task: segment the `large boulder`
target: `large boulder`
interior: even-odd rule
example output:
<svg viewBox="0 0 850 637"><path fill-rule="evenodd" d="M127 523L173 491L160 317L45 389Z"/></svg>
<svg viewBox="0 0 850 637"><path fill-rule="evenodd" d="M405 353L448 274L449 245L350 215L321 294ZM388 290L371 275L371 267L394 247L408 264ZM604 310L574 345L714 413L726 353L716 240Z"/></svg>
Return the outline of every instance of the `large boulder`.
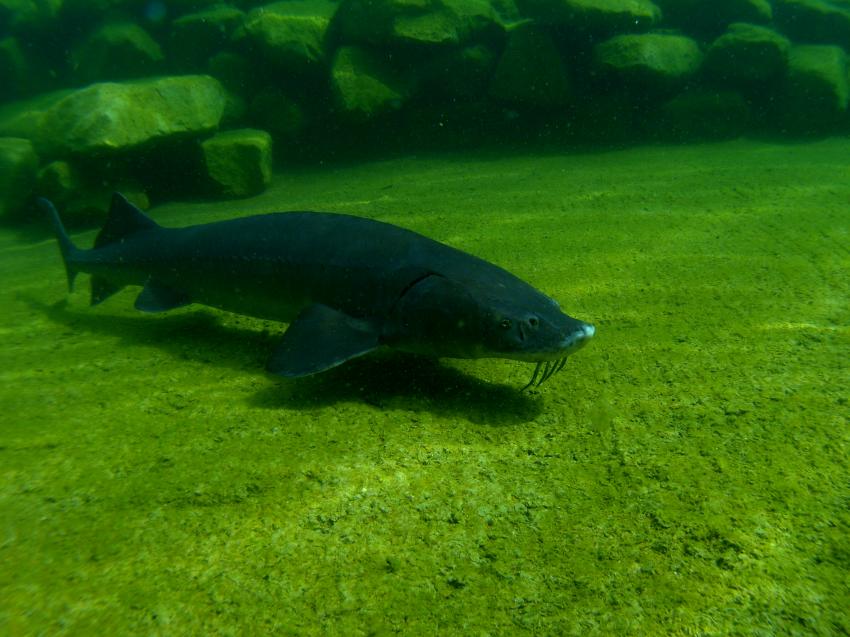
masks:
<svg viewBox="0 0 850 637"><path fill-rule="evenodd" d="M839 0L775 0L774 5L775 21L780 30L793 40L801 42L813 43L838 44L846 49L850 48L850 3Z"/></svg>
<svg viewBox="0 0 850 637"><path fill-rule="evenodd" d="M238 30L234 37L240 41L246 41L258 49L266 62L272 62L293 72L301 72L323 67L327 57L326 37L331 20L337 8L336 4L327 0L292 0L263 6L251 11L245 19L244 27Z"/></svg>
<svg viewBox="0 0 850 637"><path fill-rule="evenodd" d="M783 112L781 119L790 126L805 132L818 132L833 126L845 117L850 95L850 84L848 84L848 64L847 55L841 47L828 45L799 45L791 48L785 97L781 104Z"/></svg>
<svg viewBox="0 0 850 637"><path fill-rule="evenodd" d="M768 0L656 0L663 13L665 24L674 25L685 32L703 34L714 37L726 30L730 24L738 22L757 24L769 24L773 17L772 7Z"/></svg>
<svg viewBox="0 0 850 637"><path fill-rule="evenodd" d="M202 142L202 151L209 178L221 194L233 197L247 197L261 193L271 181L272 167L272 138L266 131L251 129L241 129L220 133Z"/></svg>
<svg viewBox="0 0 850 637"><path fill-rule="evenodd" d="M495 51L489 46L482 44L476 44L460 48L451 47L435 54L418 66L418 77L423 95L436 96L445 103L446 99L454 102L459 97L465 99L479 97L486 93L497 59Z"/></svg>
<svg viewBox="0 0 850 637"><path fill-rule="evenodd" d="M615 33L646 30L657 24L661 18L661 9L650 0L518 0L517 4L522 14L533 18L543 24L554 25L564 25L572 29L582 29L596 32Z"/></svg>
<svg viewBox="0 0 850 637"><path fill-rule="evenodd" d="M116 80L153 75L159 68L164 58L160 45L143 29L134 23L121 22L104 25L96 29L72 54L75 75L80 81L87 82L109 80Z"/></svg>
<svg viewBox="0 0 850 637"><path fill-rule="evenodd" d="M28 87L30 71L24 53L17 39L12 37L0 38L0 100L14 99L24 93Z"/></svg>
<svg viewBox="0 0 850 637"><path fill-rule="evenodd" d="M46 25L54 23L61 8L64 0L0 0L0 34L4 35L8 33L15 34L41 29Z"/></svg>
<svg viewBox="0 0 850 637"><path fill-rule="evenodd" d="M236 29L242 25L245 17L245 13L236 7L222 4L200 11L181 16L171 23L169 50L169 61L183 69L199 70L206 69L208 61L226 46Z"/></svg>
<svg viewBox="0 0 850 637"><path fill-rule="evenodd" d="M64 160L57 160L48 163L38 171L37 187L39 195L47 198L57 205L63 204L83 189L82 181L75 166Z"/></svg>
<svg viewBox="0 0 850 637"><path fill-rule="evenodd" d="M682 140L706 139L710 140L734 138L743 134L749 126L752 115L750 105L741 94L733 91L711 91L703 89L685 91L663 104L660 110L659 136L663 138Z"/></svg>
<svg viewBox="0 0 850 637"><path fill-rule="evenodd" d="M149 24L162 24L167 20L194 11L198 11L219 4L222 0L29 0L38 4L49 3L61 5L60 16L64 21L75 24L93 23L106 18L110 19L116 16L135 14L144 19Z"/></svg>
<svg viewBox="0 0 850 637"><path fill-rule="evenodd" d="M227 100L226 93L217 80L209 76L195 75L159 78L125 83L101 83L70 93L45 110L38 119L34 136L37 147L44 156L53 157L121 151L169 138L195 136L215 130L224 113Z"/></svg>
<svg viewBox="0 0 850 637"><path fill-rule="evenodd" d="M347 117L359 120L369 120L381 114L399 109L410 94L410 86L389 63L383 55L364 48L347 46L338 49L333 62L331 73L332 88L339 108Z"/></svg>
<svg viewBox="0 0 850 637"><path fill-rule="evenodd" d="M340 41L347 44L394 45L408 45L428 47L454 46L466 43L476 38L501 33L503 21L516 13L510 2L501 8L508 16L501 14L488 0L343 0L334 20L334 32Z"/></svg>
<svg viewBox="0 0 850 637"><path fill-rule="evenodd" d="M35 190L39 195L47 198L62 208L64 220L71 225L84 224L102 225L104 218L104 211L109 209L109 203L112 193L119 191L135 205L145 210L151 205L146 190L138 181L129 176L106 175L100 168L92 165L80 167L64 160L55 160L39 169Z"/></svg>
<svg viewBox="0 0 850 637"><path fill-rule="evenodd" d="M632 85L647 84L653 87L664 87L673 86L690 77L699 69L703 56L698 45L693 39L679 35L652 33L654 34L629 34L616 36L595 46L594 53L596 64L619 80Z"/></svg>
<svg viewBox="0 0 850 637"><path fill-rule="evenodd" d="M300 136L307 124L307 117L304 110L299 103L284 91L274 86L267 86L255 95L247 109L247 117L251 124L271 133L276 141L288 141Z"/></svg>
<svg viewBox="0 0 850 637"><path fill-rule="evenodd" d="M19 212L20 208L30 193L37 176L38 158L31 142L27 139L15 138L0 138L0 219Z"/></svg>
<svg viewBox="0 0 850 637"><path fill-rule="evenodd" d="M569 102L571 94L568 74L560 54L551 37L546 31L531 25L523 25L512 31L505 50L496 67L490 86L490 95L498 100L510 103L514 105L549 108L561 106Z"/></svg>
<svg viewBox="0 0 850 637"><path fill-rule="evenodd" d="M737 85L747 88L773 82L784 75L787 71L790 43L785 37L766 27L737 23L732 25L726 33L714 41L707 52L703 68L708 75L724 84Z"/></svg>

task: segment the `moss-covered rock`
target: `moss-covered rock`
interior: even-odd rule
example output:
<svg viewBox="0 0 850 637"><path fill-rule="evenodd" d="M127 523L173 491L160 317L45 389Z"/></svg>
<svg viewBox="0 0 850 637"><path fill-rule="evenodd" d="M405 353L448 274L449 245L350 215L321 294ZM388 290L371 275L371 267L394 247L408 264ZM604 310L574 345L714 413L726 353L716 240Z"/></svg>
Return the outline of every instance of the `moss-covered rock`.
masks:
<svg viewBox="0 0 850 637"><path fill-rule="evenodd" d="M122 22L103 25L94 31L72 54L73 60L74 74L80 81L87 82L109 80L119 80L156 74L164 58L160 45L143 29L134 23Z"/></svg>
<svg viewBox="0 0 850 637"><path fill-rule="evenodd" d="M63 160L57 160L48 163L38 171L37 186L39 195L47 198L56 204L62 204L69 200L73 195L81 190L81 181L76 169L70 162Z"/></svg>
<svg viewBox="0 0 850 637"><path fill-rule="evenodd" d="M209 74L218 79L227 90L240 95L249 95L257 91L262 79L254 70L250 59L245 55L228 51L222 51L209 59L208 68Z"/></svg>
<svg viewBox="0 0 850 637"><path fill-rule="evenodd" d="M423 94L453 101L456 97L461 96L465 98L486 95L491 77L497 61L497 56L494 50L483 44L476 44L461 48L451 47L436 54L419 67L419 76Z"/></svg>
<svg viewBox="0 0 850 637"><path fill-rule="evenodd" d="M514 15L510 1L497 9L489 0L343 0L334 22L334 31L341 42L349 44L436 46L453 46L466 43L476 38L501 33L505 17L501 12Z"/></svg>
<svg viewBox="0 0 850 637"><path fill-rule="evenodd" d="M17 39L13 37L0 38L0 100L14 99L25 93L29 82L29 68L23 51Z"/></svg>
<svg viewBox="0 0 850 637"><path fill-rule="evenodd" d="M710 76L725 84L743 85L744 87L761 86L783 76L787 72L790 44L787 38L766 27L739 23L730 26L727 32L712 43L706 55L703 69Z"/></svg>
<svg viewBox="0 0 850 637"><path fill-rule="evenodd" d="M145 23L152 25L160 25L171 19L217 5L222 0L47 0L61 5L60 15L64 21L78 23L95 23L99 20L131 15L144 19ZM34 0L38 3L46 2L44 0ZM240 0L236 0L235 4L242 4Z"/></svg>
<svg viewBox="0 0 850 637"><path fill-rule="evenodd" d="M135 206L143 210L150 208L150 199L144 187L136 181L131 179L95 183L90 180L80 182L75 190L67 194L67 198L61 203L61 212L63 220L68 226L102 226L106 218L114 192L119 192Z"/></svg>
<svg viewBox="0 0 850 637"><path fill-rule="evenodd" d="M45 156L52 157L126 150L151 142L173 137L199 135L214 130L218 125L224 112L227 100L226 93L218 81L208 76L198 75L159 78L125 83L100 83L71 93L59 99L33 121L38 125L33 132L37 147Z"/></svg>
<svg viewBox="0 0 850 637"><path fill-rule="evenodd" d="M243 11L230 5L216 5L214 7L182 16L172 22L169 45L169 57L172 64L184 69L199 70L206 70L208 61L226 46L236 29L242 25L245 15Z"/></svg>
<svg viewBox="0 0 850 637"><path fill-rule="evenodd" d="M36 179L38 164L38 158L31 142L27 139L15 138L0 138L0 219L5 218L18 212L21 206L29 195Z"/></svg>
<svg viewBox="0 0 850 637"><path fill-rule="evenodd" d="M512 30L505 50L497 65L490 86L490 95L496 99L518 105L549 108L564 105L569 101L571 93L567 70L551 36L546 31L531 25L524 25Z"/></svg>
<svg viewBox="0 0 850 637"><path fill-rule="evenodd" d="M734 138L740 136L747 130L752 114L749 103L740 93L732 91L713 91L698 89L684 92L665 103L661 108L659 136L666 139L691 140Z"/></svg>
<svg viewBox="0 0 850 637"><path fill-rule="evenodd" d="M0 34L10 33L15 34L28 31L44 29L48 25L54 23L61 9L64 0L0 0Z"/></svg>
<svg viewBox="0 0 850 637"><path fill-rule="evenodd" d="M845 116L850 95L850 84L848 84L848 65L847 55L841 47L828 45L799 45L791 48L789 60L789 68L784 101L782 105L783 112L781 119L793 127L807 131L820 131L833 125Z"/></svg>
<svg viewBox="0 0 850 637"><path fill-rule="evenodd" d="M500 17L488 0L440 0L432 10L418 16L400 16L392 22L391 38L400 42L408 42L416 44L462 44L485 34L496 36L502 29Z"/></svg>
<svg viewBox="0 0 850 637"><path fill-rule="evenodd" d="M775 0L774 5L775 20L779 29L793 40L801 42L835 44L850 48L850 3L833 0Z"/></svg>
<svg viewBox="0 0 850 637"><path fill-rule="evenodd" d="M703 56L697 43L692 39L681 35L659 34L628 34L614 37L596 46L594 52L596 63L603 69L615 75L621 80L631 84L648 83L654 86L670 86L691 76L699 69Z"/></svg>
<svg viewBox="0 0 850 637"><path fill-rule="evenodd" d="M770 23L773 17L773 9L768 0L656 0L663 13L665 24L673 25L688 33L705 34L712 38L725 31L729 25L738 22L765 25Z"/></svg>
<svg viewBox="0 0 850 637"><path fill-rule="evenodd" d="M380 114L399 109L410 93L409 84L378 54L364 48L347 46L338 49L333 62L331 73L332 88L339 108L347 117L363 120L371 119Z"/></svg>
<svg viewBox="0 0 850 637"><path fill-rule="evenodd" d="M293 71L300 72L322 67L327 58L326 37L331 20L338 7L335 3L325 0L293 0L263 6L251 11L245 19L244 27L236 32L235 38L240 41L246 41L258 49L266 63L271 62Z"/></svg>
<svg viewBox="0 0 850 637"><path fill-rule="evenodd" d="M522 14L533 18L544 24L562 25L575 29L581 29L609 33L646 30L658 23L661 18L661 9L650 0L518 0L517 4Z"/></svg>
<svg viewBox="0 0 850 637"><path fill-rule="evenodd" d="M294 138L304 131L306 124L307 117L301 105L279 88L269 86L259 92L250 103L247 114L251 124L271 133L277 140Z"/></svg>
<svg viewBox="0 0 850 637"><path fill-rule="evenodd" d="M241 129L220 133L202 143L202 151L209 178L221 194L233 197L244 197L256 195L263 191L270 182L272 171L272 138L266 131L251 129Z"/></svg>

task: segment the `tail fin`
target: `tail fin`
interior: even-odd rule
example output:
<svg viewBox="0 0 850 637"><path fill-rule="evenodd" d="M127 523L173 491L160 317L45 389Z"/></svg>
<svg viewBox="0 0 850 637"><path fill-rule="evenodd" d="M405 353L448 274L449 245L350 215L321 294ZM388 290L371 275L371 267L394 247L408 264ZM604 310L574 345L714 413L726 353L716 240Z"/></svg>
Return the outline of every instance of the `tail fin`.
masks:
<svg viewBox="0 0 850 637"><path fill-rule="evenodd" d="M74 266L75 257L82 251L75 246L69 237L63 225L56 209L50 201L44 198L38 198L37 203L48 216L58 243L65 267L68 281L69 291L73 291L74 281L78 271Z"/></svg>

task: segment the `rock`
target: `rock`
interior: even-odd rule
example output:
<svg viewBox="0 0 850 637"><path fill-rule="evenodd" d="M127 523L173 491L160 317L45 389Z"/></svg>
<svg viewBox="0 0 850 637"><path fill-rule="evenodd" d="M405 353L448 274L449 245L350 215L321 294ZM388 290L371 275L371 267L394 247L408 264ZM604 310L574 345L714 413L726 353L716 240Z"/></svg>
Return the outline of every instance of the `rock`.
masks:
<svg viewBox="0 0 850 637"><path fill-rule="evenodd" d="M265 62L271 61L290 71L299 72L322 68L327 58L326 37L331 20L337 8L336 4L327 0L292 0L263 6L251 11L245 20L244 28L239 30L234 37L238 40L246 40L254 46L258 48Z"/></svg>
<svg viewBox="0 0 850 637"><path fill-rule="evenodd" d="M824 0L775 0L774 5L775 22L779 29L793 40L809 43L837 44L850 49L850 3Z"/></svg>
<svg viewBox="0 0 850 637"><path fill-rule="evenodd" d="M706 55L703 68L706 73L724 84L739 85L744 88L761 87L766 83L775 81L787 72L790 43L785 37L768 28L749 24L736 23L730 26L727 32L712 43Z"/></svg>
<svg viewBox="0 0 850 637"><path fill-rule="evenodd" d="M252 63L246 56L228 51L224 51L213 56L209 61L209 73L221 82L227 90L237 94L246 95L256 92L260 79L256 73L252 73Z"/></svg>
<svg viewBox="0 0 850 637"><path fill-rule="evenodd" d="M0 105L0 137L19 137L28 139L34 143L38 137L38 132L42 122L45 111L73 92L73 90L64 90L39 95L35 97Z"/></svg>
<svg viewBox="0 0 850 637"><path fill-rule="evenodd" d="M822 130L832 126L845 115L850 95L850 85L848 84L847 55L841 47L826 45L800 45L791 47L789 62L789 68L784 100L782 104L783 118L789 126L808 131Z"/></svg>
<svg viewBox="0 0 850 637"><path fill-rule="evenodd" d="M119 192L135 206L143 210L150 208L150 200L147 193L143 187L133 180L124 180L115 182L92 184L80 184L79 189L70 193L66 201L62 202L61 215L66 226L102 226L105 222L114 192Z"/></svg>
<svg viewBox="0 0 850 637"><path fill-rule="evenodd" d="M61 16L64 22L75 24L89 24L106 19L113 19L117 16L135 15L140 19L144 19L145 23L154 26L164 25L167 21L188 13L198 11L219 4L222 0L47 0L47 1L61 4ZM45 0L33 0L38 3Z"/></svg>
<svg viewBox="0 0 850 637"><path fill-rule="evenodd" d="M605 33L617 33L648 30L661 20L661 11L658 6L649 0L518 0L517 4L522 15L533 18L542 24L551 25L562 25L574 29Z"/></svg>
<svg viewBox="0 0 850 637"><path fill-rule="evenodd" d="M383 113L399 109L409 94L409 88L406 83L392 67L378 54L362 48L346 46L338 49L333 62L331 73L332 88L341 111L354 119L367 120Z"/></svg>
<svg viewBox="0 0 850 637"><path fill-rule="evenodd" d="M420 45L458 45L468 42L477 37L484 37L486 33L494 37L503 30L498 15L487 0L441 0L432 10L417 16L398 16L392 23L389 40Z"/></svg>
<svg viewBox="0 0 850 637"><path fill-rule="evenodd" d="M24 54L17 39L12 37L0 38L0 100L8 100L18 98L27 91L30 75Z"/></svg>
<svg viewBox="0 0 850 637"><path fill-rule="evenodd" d="M344 0L334 19L333 29L340 41L346 44L367 44L380 46L405 45L428 47L445 47L463 44L477 38L501 34L503 17L488 0ZM512 6L509 2L500 8L511 15Z"/></svg>
<svg viewBox="0 0 850 637"><path fill-rule="evenodd" d="M193 70L205 70L209 60L226 46L235 30L242 25L245 15L240 9L227 5L217 5L208 9L182 16L171 23L169 54L170 61L181 68Z"/></svg>
<svg viewBox="0 0 850 637"><path fill-rule="evenodd" d="M729 25L737 22L764 25L770 24L773 17L773 10L768 0L656 0L662 11L665 24L676 26L686 32L715 37L725 31Z"/></svg>
<svg viewBox="0 0 850 637"><path fill-rule="evenodd" d="M82 45L76 48L72 54L75 77L84 82L111 80L119 80L156 74L164 58L161 48L144 29L134 23L109 23L95 30Z"/></svg>
<svg viewBox="0 0 850 637"><path fill-rule="evenodd" d="M284 139L290 140L302 133L306 125L306 116L300 105L280 89L273 87L266 87L257 94L252 101L248 110L248 116L251 123L269 132L278 140Z"/></svg>
<svg viewBox="0 0 850 637"><path fill-rule="evenodd" d="M38 171L37 187L40 196L46 197L56 204L66 203L73 195L81 190L81 184L79 176L73 166L68 161L58 160L49 163Z"/></svg>
<svg viewBox="0 0 850 637"><path fill-rule="evenodd" d="M549 34L541 29L531 25L525 25L512 30L506 48L496 67L490 86L490 95L496 99L518 105L549 108L561 106L569 102L571 93L567 71L560 54Z"/></svg>
<svg viewBox="0 0 850 637"><path fill-rule="evenodd" d="M703 57L698 45L693 39L679 35L657 34L634 34L616 36L596 46L594 50L594 54L597 64L623 81L632 84L648 84L654 87L674 85L694 74L699 68Z"/></svg>
<svg viewBox="0 0 850 637"><path fill-rule="evenodd" d="M220 133L202 143L202 150L209 178L214 183L217 190L223 194L234 197L246 197L258 194L264 190L271 181L272 165L272 138L267 132L254 129L242 129Z"/></svg>
<svg viewBox="0 0 850 637"><path fill-rule="evenodd" d="M62 5L63 0L0 0L0 34L4 35L8 33L16 35L41 29L46 25L54 22Z"/></svg>
<svg viewBox="0 0 850 637"><path fill-rule="evenodd" d="M217 80L207 75L166 77L125 83L100 83L70 93L45 110L39 121L35 137L40 152L49 157L122 151L148 143L174 137L194 136L212 131L217 127L224 112L227 101L226 93Z"/></svg>
<svg viewBox="0 0 850 637"><path fill-rule="evenodd" d="M751 107L741 94L731 91L709 91L701 89L683 93L666 102L661 109L661 122L660 137L681 140L706 139L726 139L738 137L746 131L751 119Z"/></svg>
<svg viewBox="0 0 850 637"><path fill-rule="evenodd" d="M102 224L113 192L118 191L125 195L132 203L145 210L150 204L146 192L136 181L105 174L95 166L88 166L87 170L63 160L49 162L38 173L36 193L47 198L62 209L62 216L69 225L86 224Z"/></svg>
<svg viewBox="0 0 850 637"><path fill-rule="evenodd" d="M38 158L31 142L26 139L5 137L0 139L0 219L5 219L18 213L29 195L35 182L38 165Z"/></svg>
<svg viewBox="0 0 850 637"><path fill-rule="evenodd" d="M496 54L489 46L477 44L461 48L452 47L438 53L419 66L419 76L422 87L422 93L442 99L459 97L475 98L486 94L491 77L497 61Z"/></svg>

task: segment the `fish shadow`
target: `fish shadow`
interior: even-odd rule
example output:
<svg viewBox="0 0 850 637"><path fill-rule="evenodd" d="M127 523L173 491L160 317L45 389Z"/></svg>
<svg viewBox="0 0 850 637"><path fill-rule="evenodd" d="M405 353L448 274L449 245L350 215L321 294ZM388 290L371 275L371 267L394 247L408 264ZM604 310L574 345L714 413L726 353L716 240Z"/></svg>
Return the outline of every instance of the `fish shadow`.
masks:
<svg viewBox="0 0 850 637"><path fill-rule="evenodd" d="M471 422L496 426L505 426L533 420L542 410L542 401L536 396L520 392L517 387L483 381L436 359L399 352L384 350L356 360L318 375L295 379L279 379L275 386L260 391L253 398L254 406L266 408L309 408L341 402L360 401L384 410L420 411L448 417L462 416Z"/></svg>
<svg viewBox="0 0 850 637"><path fill-rule="evenodd" d="M516 424L532 420L542 412L542 400L537 394L520 392L517 387L483 381L436 359L383 349L315 376L293 379L266 374L271 384L249 399L252 406L270 409L310 409L342 402L358 401L383 409L422 411L448 416L461 416L473 422L498 426ZM240 317L228 319L233 325L223 325L218 314L204 309L178 310L172 313L158 315L120 316L74 310L65 299L49 306L31 299L22 299L34 309L44 313L50 320L78 331L109 334L128 344L153 345L172 354L175 358L200 362L251 374L264 370L268 357L281 338L282 331L257 330L254 319L244 319L245 327L240 327Z"/></svg>

